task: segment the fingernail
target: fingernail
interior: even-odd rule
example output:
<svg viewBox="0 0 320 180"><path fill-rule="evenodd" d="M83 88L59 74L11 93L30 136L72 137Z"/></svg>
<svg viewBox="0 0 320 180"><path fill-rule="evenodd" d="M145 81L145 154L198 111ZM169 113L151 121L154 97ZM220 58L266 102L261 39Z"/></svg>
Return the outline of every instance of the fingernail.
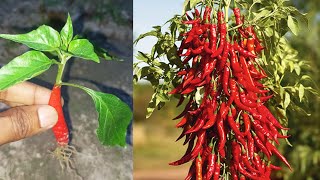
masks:
<svg viewBox="0 0 320 180"><path fill-rule="evenodd" d="M38 115L40 123L41 128L43 128L48 129L52 127L56 124L58 117L56 110L52 107L48 105L44 105L38 108Z"/></svg>

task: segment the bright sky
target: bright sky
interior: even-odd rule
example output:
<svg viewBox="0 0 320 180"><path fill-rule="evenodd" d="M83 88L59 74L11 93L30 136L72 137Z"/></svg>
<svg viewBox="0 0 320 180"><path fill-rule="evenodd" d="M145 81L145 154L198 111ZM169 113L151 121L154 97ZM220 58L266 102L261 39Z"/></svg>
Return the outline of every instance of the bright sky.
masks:
<svg viewBox="0 0 320 180"><path fill-rule="evenodd" d="M167 20L171 18L176 14L181 14L184 0L134 0L133 16L134 16L133 23L134 21L133 30L133 38L135 39L141 34L152 30L152 26L163 25ZM140 41L134 48L134 56L137 51L150 52L152 46L155 42L155 38L148 38Z"/></svg>

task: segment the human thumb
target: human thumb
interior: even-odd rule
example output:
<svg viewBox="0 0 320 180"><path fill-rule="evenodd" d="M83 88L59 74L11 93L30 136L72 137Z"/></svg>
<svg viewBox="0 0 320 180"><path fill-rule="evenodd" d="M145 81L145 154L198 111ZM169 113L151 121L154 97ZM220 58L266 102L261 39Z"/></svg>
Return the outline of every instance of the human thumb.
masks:
<svg viewBox="0 0 320 180"><path fill-rule="evenodd" d="M52 107L48 105L32 105L28 106L20 106L12 108L4 112L0 113L0 145L10 142L19 140L28 137L32 136L38 133L42 132L51 128L56 124L58 117L56 110Z"/></svg>

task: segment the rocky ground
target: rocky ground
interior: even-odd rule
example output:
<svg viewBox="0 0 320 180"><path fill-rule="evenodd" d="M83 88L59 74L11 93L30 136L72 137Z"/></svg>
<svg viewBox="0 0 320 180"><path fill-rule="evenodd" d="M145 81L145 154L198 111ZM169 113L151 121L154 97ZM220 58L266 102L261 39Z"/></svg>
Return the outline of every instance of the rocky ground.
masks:
<svg viewBox="0 0 320 180"><path fill-rule="evenodd" d="M106 49L123 60L122 62L112 61L103 61L99 64L90 61L71 60L66 70L64 81L75 82L106 93L113 93L132 107L132 1L118 0L92 0L88 1L82 0L75 1L51 0L27 0L23 1L15 0L2 0L0 7L0 33L25 33L43 24L50 25L59 30L63 25L68 11L73 19L75 32L86 37L92 42ZM103 147L96 138L95 130L98 122L93 102L90 97L80 90L73 88L63 88L63 96L65 101L64 110L72 131L72 144L79 150L73 157L74 170L69 171L61 169L59 162L48 153L56 147L53 134L49 131L31 138L1 146L0 151L0 179L7 180L40 180L44 179L53 180L75 179L96 180L102 179L119 180L132 179L132 129L128 127L127 148L113 147ZM27 51L28 47L0 39L0 63L5 64L15 57ZM54 68L31 81L50 88L55 80L56 69ZM6 108L2 103L1 108Z"/></svg>

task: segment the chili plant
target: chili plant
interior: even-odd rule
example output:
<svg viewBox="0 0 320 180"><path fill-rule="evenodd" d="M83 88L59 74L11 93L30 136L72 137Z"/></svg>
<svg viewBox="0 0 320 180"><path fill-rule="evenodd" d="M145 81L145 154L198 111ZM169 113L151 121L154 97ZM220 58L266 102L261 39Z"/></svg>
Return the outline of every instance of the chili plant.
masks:
<svg viewBox="0 0 320 180"><path fill-rule="evenodd" d="M237 1L225 0L217 1L185 0L183 15L178 15L167 21L170 31L162 33L160 26L155 26L153 31L140 35L135 42L148 36L155 36L158 40L149 54L138 51L137 58L139 62L135 64L135 81L142 79L149 80L154 89L154 93L147 109L147 118L151 115L155 108L162 108L172 97L179 98L178 107L186 101L184 110L174 120L181 119L175 127L183 129L177 140L185 138L184 145L189 144L186 152L180 159L169 164L174 166L192 162L186 179L270 179L272 171L283 169L275 165L271 158L275 156L291 170L291 166L285 157L278 151L279 139L285 139L289 145L286 110L305 112L298 104L305 100L304 90L309 90L313 93L313 89L304 87L300 69L306 68L306 62L297 60L297 53L286 41L285 35L290 29L293 34L297 33L299 26L307 22L305 15L292 6L287 6L284 1ZM293 72L297 80L285 81L289 76L293 77ZM163 56L169 61L160 61Z"/></svg>
<svg viewBox="0 0 320 180"><path fill-rule="evenodd" d="M100 62L98 54L104 59L112 61L112 57L105 51L95 51L96 48L86 39L82 38L78 35L74 36L73 31L72 21L69 14L66 23L60 33L51 27L46 25L42 25L35 30L25 34L12 35L8 34L0 34L0 37L23 44L33 49L15 58L0 69L0 90L4 90L16 84L27 80L39 75L47 70L54 65L58 65L58 70L56 78L48 104L54 107L58 113L58 121L52 129L56 139L58 147L54 152L60 160L64 161L68 166L69 162L70 152L75 150L69 143L69 131L64 116L61 103L61 86L69 86L79 88L86 92L93 99L96 110L99 115L98 121L99 121L96 131L97 136L102 145L111 146L117 145L122 146L126 146L126 131L132 117L132 112L128 105L123 102L116 96L96 91L80 85L68 83L62 81L65 66L72 57L80 58L98 63ZM57 58L51 59L45 54L49 54Z"/></svg>

